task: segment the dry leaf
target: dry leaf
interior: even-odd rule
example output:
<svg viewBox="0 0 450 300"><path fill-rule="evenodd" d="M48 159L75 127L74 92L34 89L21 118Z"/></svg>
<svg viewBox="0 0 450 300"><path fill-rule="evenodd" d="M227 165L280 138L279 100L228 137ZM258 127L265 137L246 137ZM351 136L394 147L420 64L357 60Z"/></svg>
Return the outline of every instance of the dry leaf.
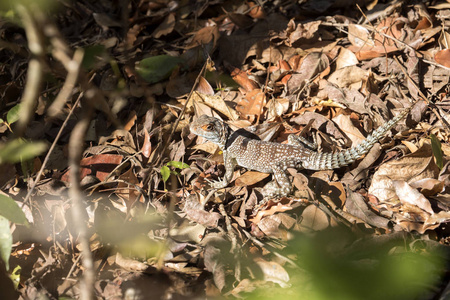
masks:
<svg viewBox="0 0 450 300"><path fill-rule="evenodd" d="M290 279L289 275L286 271L282 266L275 262L270 262L265 260L261 258L256 258L258 259L255 259L256 264L260 267L264 275L264 280L267 281L271 281L277 283L282 287L288 287L289 285L288 283Z"/></svg>
<svg viewBox="0 0 450 300"><path fill-rule="evenodd" d="M269 176L270 176L270 174L253 171L249 171L247 172L236 179L235 184L237 186L250 186L262 181L263 180Z"/></svg>
<svg viewBox="0 0 450 300"><path fill-rule="evenodd" d="M420 193L405 182L398 180L394 180L392 181L395 192L399 198L400 202L412 204L417 206L430 214L434 213L428 200Z"/></svg>
<svg viewBox="0 0 450 300"><path fill-rule="evenodd" d="M318 231L323 230L329 227L330 223L329 222L328 217L325 212L324 212L315 205L312 204L306 207L301 216L302 216L300 224L301 226L301 230L306 232L313 231Z"/></svg>

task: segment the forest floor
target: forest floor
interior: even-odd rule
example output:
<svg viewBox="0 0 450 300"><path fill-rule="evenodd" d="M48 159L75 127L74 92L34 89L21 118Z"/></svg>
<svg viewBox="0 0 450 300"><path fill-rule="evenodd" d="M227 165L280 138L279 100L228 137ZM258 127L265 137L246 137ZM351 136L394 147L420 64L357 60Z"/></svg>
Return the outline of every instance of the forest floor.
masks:
<svg viewBox="0 0 450 300"><path fill-rule="evenodd" d="M450 3L443 1L218 1L104 1L19 0L9 6L0 3L0 119L0 289L3 299L202 299L206 298L289 299L448 299L450 295L450 178L449 116L450 102ZM217 145L190 132L189 125L201 114L222 118L233 129L246 128L266 141L285 143L291 133L317 143L319 152L339 152L361 143L370 133L413 105L412 110L362 158L351 165L334 170L317 171L288 169L293 191L289 196L263 201L262 189L271 179L271 175L237 167L227 188L211 190L210 182L224 177L223 152Z"/></svg>

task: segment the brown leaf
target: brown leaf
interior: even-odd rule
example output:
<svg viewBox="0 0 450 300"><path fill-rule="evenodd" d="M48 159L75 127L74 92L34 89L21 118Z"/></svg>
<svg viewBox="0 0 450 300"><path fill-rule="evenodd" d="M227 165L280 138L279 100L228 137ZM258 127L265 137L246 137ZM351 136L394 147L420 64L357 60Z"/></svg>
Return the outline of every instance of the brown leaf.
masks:
<svg viewBox="0 0 450 300"><path fill-rule="evenodd" d="M125 182L119 182L116 190L115 191L116 195L123 199L125 202L128 210L130 210L134 202L139 198L140 194L138 190L133 185L139 185L139 181L134 173L131 167L129 170L119 176L120 181L121 180Z"/></svg>
<svg viewBox="0 0 450 300"><path fill-rule="evenodd" d="M444 49L439 51L435 54L434 58L436 62L446 67L450 68L450 49Z"/></svg>
<svg viewBox="0 0 450 300"><path fill-rule="evenodd" d="M435 195L444 191L445 186L445 182L436 179L430 178L423 178L425 179L418 180L410 183L410 186L417 189L420 189L420 191L423 195L428 196Z"/></svg>
<svg viewBox="0 0 450 300"><path fill-rule="evenodd" d="M156 28L152 34L153 37L158 39L159 38L162 36L169 34L174 30L175 26L175 13L171 13L169 14L168 14L161 24Z"/></svg>
<svg viewBox="0 0 450 300"><path fill-rule="evenodd" d="M202 76L201 75L199 82L197 86L196 91L202 94L204 94L210 96L214 96L214 90L207 80Z"/></svg>
<svg viewBox="0 0 450 300"><path fill-rule="evenodd" d="M352 46L348 48L355 53L359 60L365 60L381 56L385 54L400 50L404 48L403 44L396 43L393 39L387 38L380 34L378 32L385 34L401 41L418 49L420 38L420 31L416 32L419 34L414 34L412 30L408 27L406 25L403 19L390 16L380 21L380 22L376 27L377 32L375 34L369 31L361 25L349 25L349 39L352 43Z"/></svg>
<svg viewBox="0 0 450 300"><path fill-rule="evenodd" d="M151 154L152 150L152 144L151 146L150 136L146 128L144 126L143 130L144 132L144 140L143 144L141 148L141 152L142 154L145 158L149 158Z"/></svg>
<svg viewBox="0 0 450 300"><path fill-rule="evenodd" d="M329 73L329 62L328 58L325 54L318 52L312 52L307 55L301 59L300 63L299 68L296 73L292 75L287 84L287 88L290 95L302 89L307 81L313 80L317 74L323 76Z"/></svg>
<svg viewBox="0 0 450 300"><path fill-rule="evenodd" d="M222 218L221 214L215 212L211 212L205 211L202 204L195 197L189 196L186 200L183 210L185 211L187 216L190 220L208 227L215 228L217 227L218 221Z"/></svg>
<svg viewBox="0 0 450 300"><path fill-rule="evenodd" d="M122 155L108 154L99 154L93 156L82 159L80 163L81 168L80 173L80 179L82 179L88 175L93 175L99 179L100 181L104 181L108 176L122 161L123 157ZM62 181L69 182L70 170L64 174L61 179Z"/></svg>
<svg viewBox="0 0 450 300"><path fill-rule="evenodd" d="M238 119L238 115L236 111L227 105L224 100L219 94L215 95L211 95L203 94L199 92L195 91L192 95L192 102L195 108L195 110L198 115L199 116L203 114L212 115L212 109L217 111L228 117L229 119L234 120ZM200 106L205 104L209 107L202 107Z"/></svg>
<svg viewBox="0 0 450 300"><path fill-rule="evenodd" d="M396 193L392 184L392 180L401 180L406 182L415 181L426 178L436 178L440 172L434 161L431 152L431 146L428 144L423 144L421 148L416 152L403 157L403 158L383 164L374 174L371 186L369 188L368 192L376 197L381 201L387 201L396 197Z"/></svg>
<svg viewBox="0 0 450 300"><path fill-rule="evenodd" d="M118 251L116 255L115 263L121 267L126 270L137 272L141 272L146 270L149 266L148 265L144 263L130 258L126 258L122 256Z"/></svg>
<svg viewBox="0 0 450 300"><path fill-rule="evenodd" d="M288 283L290 279L289 275L285 269L279 264L275 262L271 261L270 262L265 260L261 258L256 258L255 260L256 264L260 267L264 275L264 279L267 281L271 281L277 283L282 287L289 287Z"/></svg>
<svg viewBox="0 0 450 300"><path fill-rule="evenodd" d="M131 129L134 125L137 119L136 111L132 110L129 115L128 118L128 120L124 126L124 130L128 131L132 130Z"/></svg>
<svg viewBox="0 0 450 300"><path fill-rule="evenodd" d="M350 192L349 191L349 195L346 201L345 207L348 213L357 217L367 223L378 228L388 228L389 220L380 216L376 215L373 211L370 210L361 194Z"/></svg>
<svg viewBox="0 0 450 300"><path fill-rule="evenodd" d="M246 116L252 115L256 115L259 116L263 111L262 107L266 104L265 103L266 98L264 92L260 89L255 89L250 92L246 94L245 98L243 98L237 103L236 110L240 112L242 114Z"/></svg>
<svg viewBox="0 0 450 300"><path fill-rule="evenodd" d="M253 2L249 1L248 4L251 9L250 10L248 13L249 16L255 19L263 19L267 16L266 15L262 6L258 5Z"/></svg>
<svg viewBox="0 0 450 300"><path fill-rule="evenodd" d="M253 80L251 80L248 76L247 72L241 70L237 68L233 68L235 69L231 72L231 75L234 81L240 85L245 91L250 92L258 88L258 84Z"/></svg>
<svg viewBox="0 0 450 300"><path fill-rule="evenodd" d="M300 223L302 231L307 231L305 232L314 231L319 231L328 228L330 224L327 214L320 209L315 205L311 204L305 208L302 214L302 218Z"/></svg>
<svg viewBox="0 0 450 300"><path fill-rule="evenodd" d="M216 25L211 26L203 27L195 33L193 38L190 43L186 46L186 49L189 49L204 45L206 45L212 43L212 48L216 47L217 40L218 40L220 36L219 31Z"/></svg>
<svg viewBox="0 0 450 300"><path fill-rule="evenodd" d="M236 179L235 184L237 186L250 186L255 184L263 180L269 176L271 174L265 173L263 173L255 171L249 171L244 174Z"/></svg>
<svg viewBox="0 0 450 300"><path fill-rule="evenodd" d="M434 213L432 209L429 201L420 193L405 182L398 180L393 180L392 182L396 193L402 203L407 203L415 205L427 212L431 214Z"/></svg>
<svg viewBox="0 0 450 300"><path fill-rule="evenodd" d="M291 200L287 198L283 198L274 203L273 203L271 199L266 205L271 208L264 210L259 210L255 217L251 218L249 218L249 221L258 224L264 217L273 215L279 212L283 212L288 210L292 210L291 204Z"/></svg>

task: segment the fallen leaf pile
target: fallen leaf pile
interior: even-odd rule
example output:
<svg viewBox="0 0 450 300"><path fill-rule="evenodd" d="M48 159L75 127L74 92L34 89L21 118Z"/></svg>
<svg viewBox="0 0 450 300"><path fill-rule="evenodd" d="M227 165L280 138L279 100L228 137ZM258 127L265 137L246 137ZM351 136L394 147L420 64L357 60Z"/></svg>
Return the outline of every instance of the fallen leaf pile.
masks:
<svg viewBox="0 0 450 300"><path fill-rule="evenodd" d="M373 1L358 5L351 1L54 1L20 2L0 6L0 85L1 100L0 187L0 290L4 299L66 298L141 299L243 298L270 299L281 297L292 299L443 299L449 295L450 229L450 152L449 143L450 73L450 4L444 1ZM189 132L189 123L202 114L219 117L234 130L244 128L261 140L285 143L291 133L317 143L320 152L337 152L361 143L371 132L417 101L409 115L357 162L340 169L323 171L287 170L295 191L288 197L262 202L261 189L271 181L271 175L237 167L230 184L225 189L211 190L210 182L224 177L223 156L218 146Z"/></svg>

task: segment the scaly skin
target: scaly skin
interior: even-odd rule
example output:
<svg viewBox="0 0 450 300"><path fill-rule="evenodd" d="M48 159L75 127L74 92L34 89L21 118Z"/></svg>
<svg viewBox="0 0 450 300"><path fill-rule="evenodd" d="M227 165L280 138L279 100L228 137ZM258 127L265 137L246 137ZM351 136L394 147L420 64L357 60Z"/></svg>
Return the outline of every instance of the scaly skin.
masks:
<svg viewBox="0 0 450 300"><path fill-rule="evenodd" d="M213 183L212 188L223 188L227 186L232 178L235 166L238 165L249 169L267 173L273 173L275 180L267 185L264 190L265 198L287 196L293 188L285 171L289 168L317 170L336 169L351 164L363 156L393 127L410 112L416 101L411 106L405 109L398 115L371 133L363 142L356 146L345 150L333 153L320 153L307 148L304 142L295 135L288 136L288 144L284 144L262 141L255 138L241 129L233 132L226 123L214 117L203 115L196 119L190 126L190 131L217 144L223 152L226 172L223 180Z"/></svg>

